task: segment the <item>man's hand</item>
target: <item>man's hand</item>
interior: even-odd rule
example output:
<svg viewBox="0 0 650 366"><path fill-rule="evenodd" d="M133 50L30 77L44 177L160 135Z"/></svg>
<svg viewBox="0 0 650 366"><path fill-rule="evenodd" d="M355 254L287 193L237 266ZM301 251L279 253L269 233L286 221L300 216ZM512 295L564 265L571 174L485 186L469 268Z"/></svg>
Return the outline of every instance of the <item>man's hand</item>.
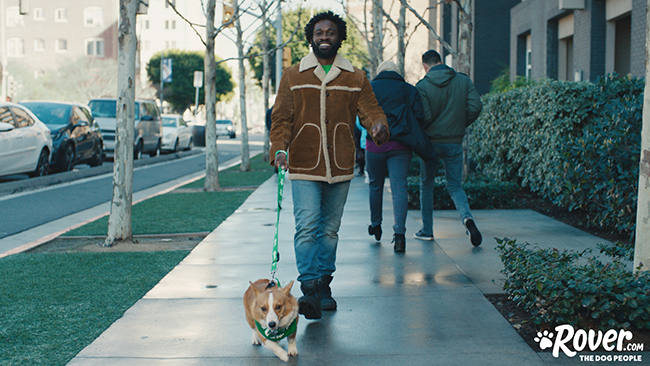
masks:
<svg viewBox="0 0 650 366"><path fill-rule="evenodd" d="M373 125L371 132L373 139L377 144L378 145L380 145L388 141L389 137L388 131L386 127L382 124L378 124L374 126Z"/></svg>
<svg viewBox="0 0 650 366"><path fill-rule="evenodd" d="M288 167L287 161L286 158L286 154L282 152L281 152L277 154L275 158L275 167L286 171Z"/></svg>

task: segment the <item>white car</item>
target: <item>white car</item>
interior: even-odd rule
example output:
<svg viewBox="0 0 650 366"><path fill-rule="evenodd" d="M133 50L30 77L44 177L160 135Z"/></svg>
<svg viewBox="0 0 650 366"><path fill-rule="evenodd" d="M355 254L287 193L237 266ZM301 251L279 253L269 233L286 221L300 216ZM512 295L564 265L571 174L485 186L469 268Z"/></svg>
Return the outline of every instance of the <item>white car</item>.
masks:
<svg viewBox="0 0 650 366"><path fill-rule="evenodd" d="M176 152L180 150L191 150L193 146L193 138L192 129L180 115L176 114L164 114L161 116L162 120L163 131L162 150L165 151L169 151Z"/></svg>
<svg viewBox="0 0 650 366"><path fill-rule="evenodd" d="M53 149L51 133L48 127L43 123L26 107L13 103L0 103L0 176L27 173L32 177L47 175L49 167L51 153Z"/></svg>

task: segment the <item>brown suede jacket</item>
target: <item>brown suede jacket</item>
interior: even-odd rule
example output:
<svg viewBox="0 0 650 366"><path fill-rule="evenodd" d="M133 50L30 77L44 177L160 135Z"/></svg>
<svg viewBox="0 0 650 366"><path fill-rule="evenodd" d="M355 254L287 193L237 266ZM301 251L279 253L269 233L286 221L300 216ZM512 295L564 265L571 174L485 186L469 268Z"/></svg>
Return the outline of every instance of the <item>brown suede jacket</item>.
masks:
<svg viewBox="0 0 650 366"><path fill-rule="evenodd" d="M377 124L384 124L388 130L386 118L376 99L371 86L364 72L354 66L346 59L337 54L330 71L326 74L313 52L303 58L299 64L285 69L280 82L278 93L272 112L270 159L272 166L277 151L283 150L288 152L288 173L290 179L320 181L331 183L347 181L354 178L355 151L354 130L357 113L363 126L369 131ZM385 141L375 141L379 145Z"/></svg>

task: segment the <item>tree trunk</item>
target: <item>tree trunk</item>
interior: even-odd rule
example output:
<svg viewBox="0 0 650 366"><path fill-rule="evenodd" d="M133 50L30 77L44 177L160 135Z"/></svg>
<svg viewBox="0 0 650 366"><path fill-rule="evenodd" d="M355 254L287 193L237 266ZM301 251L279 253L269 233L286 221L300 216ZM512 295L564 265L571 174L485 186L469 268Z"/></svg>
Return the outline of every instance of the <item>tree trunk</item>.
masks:
<svg viewBox="0 0 650 366"><path fill-rule="evenodd" d="M458 4L461 8L459 9L458 40L458 71L465 74L471 78L471 57L472 31L473 27L472 18L472 0L459 0ZM471 132L471 128L467 127L463 142L463 182L469 173L469 141Z"/></svg>
<svg viewBox="0 0 650 366"><path fill-rule="evenodd" d="M239 14L240 14L239 4L238 0L234 0L233 2L235 14L236 16L235 25L237 36L238 62L239 68L240 113L241 131L241 159L240 171L250 171L250 157L248 140L247 119L246 96L246 82L245 78L246 74L246 70L244 66L244 61L243 36Z"/></svg>
<svg viewBox="0 0 650 366"><path fill-rule="evenodd" d="M216 104L216 88L215 84L216 80L215 47L215 8L216 0L207 0L206 19L206 48L204 60L205 90L204 88L206 112L205 138L206 154L206 174L204 184L204 191L216 191L220 190L219 177L218 160L216 134L216 126L215 122L216 118L215 108Z"/></svg>
<svg viewBox="0 0 650 366"><path fill-rule="evenodd" d="M370 56L372 61L370 68L370 75L371 79L375 77L377 68L383 60L383 16L382 12L383 0L373 0L372 5L372 48Z"/></svg>
<svg viewBox="0 0 650 366"><path fill-rule="evenodd" d="M134 121L135 111L135 89L136 33L136 12L138 0L120 0L119 9L120 13L118 41L118 91L116 117L116 144L114 154L113 191L109 217L107 237L103 245L111 246L117 241L132 240L132 220L133 168Z"/></svg>
<svg viewBox="0 0 650 366"><path fill-rule="evenodd" d="M637 205L637 213L634 264L635 269L646 271L650 270L650 83L646 82L650 79L650 26L646 27L646 52L645 61L646 68L644 96L643 119L640 163L639 176L639 189ZM650 25L650 12L647 12L647 24ZM650 9L650 0L647 0L648 9Z"/></svg>
<svg viewBox="0 0 650 366"><path fill-rule="evenodd" d="M398 22L398 30L397 28L398 38L397 40L398 44L398 50L397 55L398 67L402 75L405 75L405 56L406 48L405 44L406 14L406 8L400 3L399 17Z"/></svg>
<svg viewBox="0 0 650 366"><path fill-rule="evenodd" d="M262 81L265 118L269 108L269 87L270 73L269 64L268 43L269 41L267 31L267 5L266 0L262 0L261 6L262 8L262 24L261 28L262 34L262 43L263 65L263 74ZM269 134L270 131L266 128L266 119L265 119L264 128L265 133L264 136L263 158L265 162L269 162L270 143Z"/></svg>

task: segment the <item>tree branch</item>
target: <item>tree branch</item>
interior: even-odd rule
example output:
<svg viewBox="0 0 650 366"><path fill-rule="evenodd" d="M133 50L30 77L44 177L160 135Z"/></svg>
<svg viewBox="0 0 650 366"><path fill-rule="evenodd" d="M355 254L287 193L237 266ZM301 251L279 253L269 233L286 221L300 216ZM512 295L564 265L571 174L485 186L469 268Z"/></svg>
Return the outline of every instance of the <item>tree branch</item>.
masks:
<svg viewBox="0 0 650 366"><path fill-rule="evenodd" d="M432 26L414 9L404 0L400 0L401 4L405 7L420 20L420 22L426 26L434 37L445 47L445 49L455 57L458 57L458 53L443 39L437 34Z"/></svg>

